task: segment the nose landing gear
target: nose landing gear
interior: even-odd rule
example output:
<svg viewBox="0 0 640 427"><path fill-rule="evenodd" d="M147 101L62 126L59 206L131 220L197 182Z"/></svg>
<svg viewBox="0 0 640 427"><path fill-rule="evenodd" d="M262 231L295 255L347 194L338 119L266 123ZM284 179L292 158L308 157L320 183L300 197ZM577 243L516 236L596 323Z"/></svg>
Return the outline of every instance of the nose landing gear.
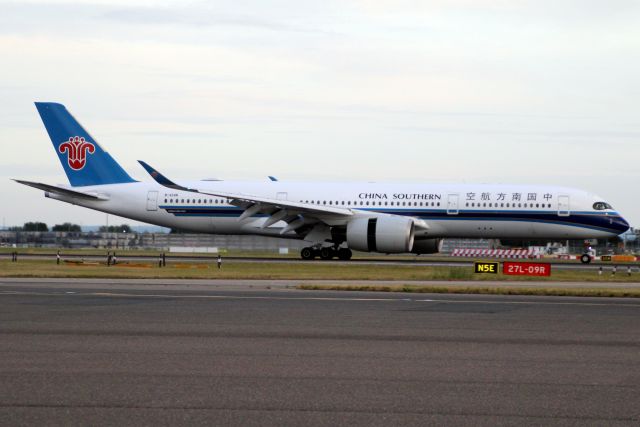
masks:
<svg viewBox="0 0 640 427"><path fill-rule="evenodd" d="M592 256L589 254L582 254L580 258L581 263L585 264L589 264L592 260Z"/></svg>

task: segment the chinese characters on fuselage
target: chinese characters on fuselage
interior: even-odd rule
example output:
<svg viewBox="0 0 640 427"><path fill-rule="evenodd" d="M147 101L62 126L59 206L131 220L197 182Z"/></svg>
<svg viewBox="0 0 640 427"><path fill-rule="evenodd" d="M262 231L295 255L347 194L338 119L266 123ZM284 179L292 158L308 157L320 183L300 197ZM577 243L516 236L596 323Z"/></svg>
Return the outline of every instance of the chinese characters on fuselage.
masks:
<svg viewBox="0 0 640 427"><path fill-rule="evenodd" d="M511 202L518 202L522 201L533 202L549 202L553 199L553 195L549 193L540 194L538 193L495 193L483 192L479 193L469 192L466 195L466 201L474 202L477 201L494 201L498 202L502 201Z"/></svg>

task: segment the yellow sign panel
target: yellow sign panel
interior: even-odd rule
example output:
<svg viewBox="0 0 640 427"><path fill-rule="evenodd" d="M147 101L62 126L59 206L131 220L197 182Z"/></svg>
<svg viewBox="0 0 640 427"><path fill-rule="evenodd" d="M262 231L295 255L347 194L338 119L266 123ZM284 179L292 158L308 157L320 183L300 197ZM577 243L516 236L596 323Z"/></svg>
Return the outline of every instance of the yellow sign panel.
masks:
<svg viewBox="0 0 640 427"><path fill-rule="evenodd" d="M476 262L475 261L474 266L475 273L482 273L497 274L499 271L499 263L497 262Z"/></svg>

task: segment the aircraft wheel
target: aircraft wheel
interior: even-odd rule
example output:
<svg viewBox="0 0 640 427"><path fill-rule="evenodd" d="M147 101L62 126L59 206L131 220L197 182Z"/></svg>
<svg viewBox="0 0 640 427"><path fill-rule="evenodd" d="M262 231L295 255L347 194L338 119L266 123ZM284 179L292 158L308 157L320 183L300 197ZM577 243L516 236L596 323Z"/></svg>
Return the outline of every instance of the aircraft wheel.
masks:
<svg viewBox="0 0 640 427"><path fill-rule="evenodd" d="M582 254L580 258L581 263L585 264L589 264L592 260L592 257L588 254Z"/></svg>
<svg viewBox="0 0 640 427"><path fill-rule="evenodd" d="M324 260L330 260L335 256L335 252L332 248L328 247L324 247L320 249L320 258Z"/></svg>
<svg viewBox="0 0 640 427"><path fill-rule="evenodd" d="M305 260L311 260L315 258L315 251L310 247L306 247L301 250L301 258Z"/></svg>
<svg viewBox="0 0 640 427"><path fill-rule="evenodd" d="M350 260L352 256L352 252L350 249L346 248L342 248L338 250L338 258L341 260Z"/></svg>

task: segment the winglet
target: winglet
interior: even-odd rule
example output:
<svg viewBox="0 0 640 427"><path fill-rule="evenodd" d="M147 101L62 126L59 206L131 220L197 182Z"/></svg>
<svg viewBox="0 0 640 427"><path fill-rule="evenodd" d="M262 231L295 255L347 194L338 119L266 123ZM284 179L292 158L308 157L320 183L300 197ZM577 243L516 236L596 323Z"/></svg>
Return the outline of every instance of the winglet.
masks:
<svg viewBox="0 0 640 427"><path fill-rule="evenodd" d="M272 176L268 176L268 178L272 181L277 182L278 180L276 177Z"/></svg>
<svg viewBox="0 0 640 427"><path fill-rule="evenodd" d="M142 160L137 160L142 166L150 175L156 182L163 186L179 190L192 191L198 192L195 190L187 188L175 183L159 172L154 168Z"/></svg>

